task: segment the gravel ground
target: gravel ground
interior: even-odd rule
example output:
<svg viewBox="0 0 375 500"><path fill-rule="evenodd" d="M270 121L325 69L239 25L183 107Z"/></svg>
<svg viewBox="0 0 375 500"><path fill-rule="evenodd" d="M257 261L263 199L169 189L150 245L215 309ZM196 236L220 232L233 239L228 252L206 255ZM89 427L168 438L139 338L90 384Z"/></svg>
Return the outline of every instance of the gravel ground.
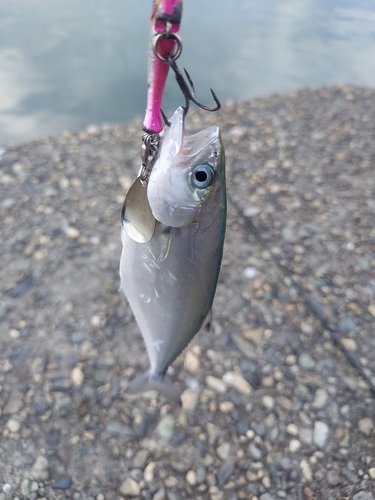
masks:
<svg viewBox="0 0 375 500"><path fill-rule="evenodd" d="M225 254L215 302L212 332L201 332L171 367L172 378L182 392L183 408L172 407L152 392L138 398L122 395L122 386L149 366L145 349L125 297L119 294L120 214L123 198L139 166L140 120L127 125L89 128L85 131L8 147L0 160L1 221L0 308L2 349L0 355L0 499L105 499L138 498L154 500L327 499L375 500L375 404L370 388L332 341L333 334L362 365L367 377L375 383L375 90L346 86L310 90L228 105L219 113L188 112L188 132L215 122L221 126L227 153L227 177L230 200Z"/></svg>

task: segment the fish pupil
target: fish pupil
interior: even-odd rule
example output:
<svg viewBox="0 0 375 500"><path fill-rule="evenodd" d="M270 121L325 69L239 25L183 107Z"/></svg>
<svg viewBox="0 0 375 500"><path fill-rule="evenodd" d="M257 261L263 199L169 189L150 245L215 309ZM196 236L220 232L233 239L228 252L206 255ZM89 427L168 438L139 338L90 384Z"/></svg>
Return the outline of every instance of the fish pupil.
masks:
<svg viewBox="0 0 375 500"><path fill-rule="evenodd" d="M200 170L195 173L196 180L201 183L207 182L206 181L208 177L207 172Z"/></svg>
<svg viewBox="0 0 375 500"><path fill-rule="evenodd" d="M209 186L213 179L214 175L214 173L212 169L209 165L201 165L197 167L196 168L192 174L192 182L195 187L199 189L204 189Z"/></svg>

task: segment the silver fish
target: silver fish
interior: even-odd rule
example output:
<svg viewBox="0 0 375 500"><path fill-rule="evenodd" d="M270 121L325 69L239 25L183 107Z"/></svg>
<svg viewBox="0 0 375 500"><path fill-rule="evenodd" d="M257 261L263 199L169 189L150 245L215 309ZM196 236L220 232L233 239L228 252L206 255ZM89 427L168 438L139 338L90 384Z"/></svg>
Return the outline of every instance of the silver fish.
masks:
<svg viewBox="0 0 375 500"><path fill-rule="evenodd" d="M142 243L131 237L132 231L126 231L124 223L121 234L123 247L120 264L121 289L127 297L145 341L150 361L150 370L132 380L125 389L125 393L134 394L155 389L173 403L181 404L180 395L166 374L169 366L199 330L211 309L219 274L223 248L226 218L225 157L219 129L214 126L190 136L183 136L184 124L184 108L178 108L171 119L170 127L166 128L161 144L160 153L151 173L147 188L147 197L152 213L156 220L154 233L150 240Z"/></svg>

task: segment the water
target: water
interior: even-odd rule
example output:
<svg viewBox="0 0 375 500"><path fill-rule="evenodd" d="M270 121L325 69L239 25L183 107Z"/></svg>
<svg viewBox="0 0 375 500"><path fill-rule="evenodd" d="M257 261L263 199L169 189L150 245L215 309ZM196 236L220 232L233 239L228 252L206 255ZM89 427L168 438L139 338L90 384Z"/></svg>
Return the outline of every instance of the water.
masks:
<svg viewBox="0 0 375 500"><path fill-rule="evenodd" d="M152 0L55 0L48 2L41 0L0 0L0 146L9 141L22 141L58 133L63 129L78 130L92 123L123 122L144 114L146 102L146 79L149 21ZM373 87L375 79L375 0L269 0L262 2L258 0L185 0L181 31L184 47L179 66L186 66L193 77L200 100L211 104L210 87L214 89L222 101L229 99L238 100L301 88L340 83L351 83ZM172 77L167 87L164 109L171 110L184 101Z"/></svg>

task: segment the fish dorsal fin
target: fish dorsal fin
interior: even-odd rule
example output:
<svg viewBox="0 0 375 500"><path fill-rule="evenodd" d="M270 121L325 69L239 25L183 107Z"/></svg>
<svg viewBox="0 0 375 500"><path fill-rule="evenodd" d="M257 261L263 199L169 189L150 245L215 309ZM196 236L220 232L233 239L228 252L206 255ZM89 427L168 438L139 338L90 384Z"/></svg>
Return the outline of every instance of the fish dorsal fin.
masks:
<svg viewBox="0 0 375 500"><path fill-rule="evenodd" d="M125 199L122 212L123 226L128 236L135 241L139 243L145 243L151 240L155 230L155 224L156 222L150 207L147 196L147 189L141 184L139 176L129 190Z"/></svg>
<svg viewBox="0 0 375 500"><path fill-rule="evenodd" d="M169 253L171 242L171 228L159 222L155 232L155 237L148 243L148 247L155 261L159 263L164 261L167 257Z"/></svg>

